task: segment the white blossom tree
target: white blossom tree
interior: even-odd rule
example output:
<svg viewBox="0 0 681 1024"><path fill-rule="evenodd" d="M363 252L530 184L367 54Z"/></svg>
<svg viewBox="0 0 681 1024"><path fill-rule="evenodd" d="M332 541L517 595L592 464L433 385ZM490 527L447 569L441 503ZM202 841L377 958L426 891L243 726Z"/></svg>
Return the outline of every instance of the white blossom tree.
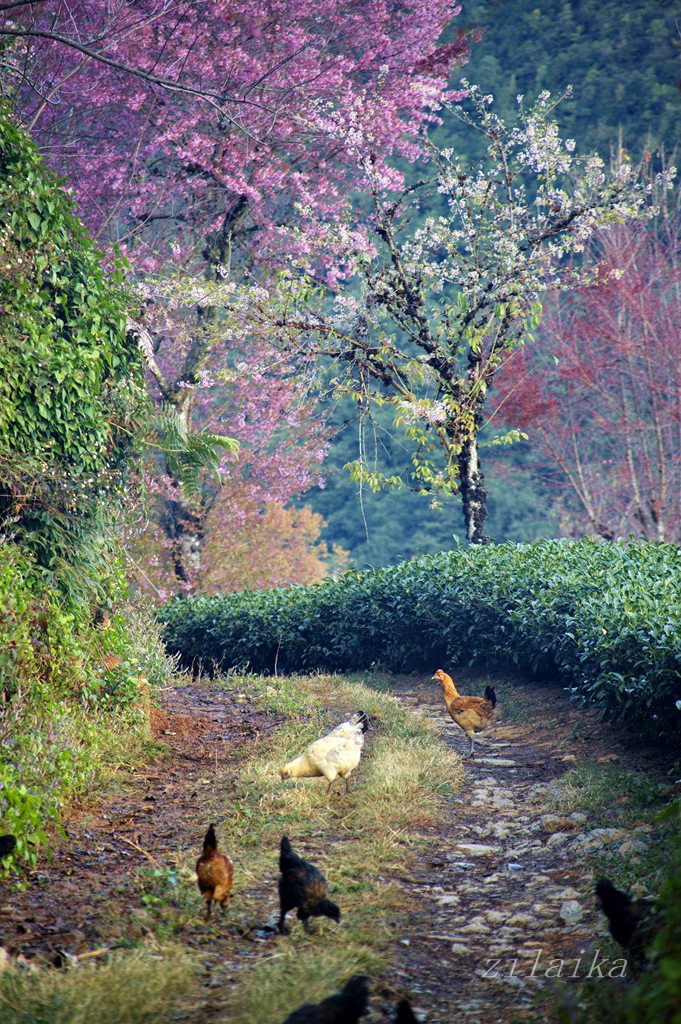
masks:
<svg viewBox="0 0 681 1024"><path fill-rule="evenodd" d="M609 171L597 155L577 156L573 139L562 140L552 116L556 103L545 91L527 111L520 96L516 123L507 126L492 110L492 98L464 82L468 97L451 110L464 130L483 134L487 154L478 165L468 166L455 150L429 146L428 176L396 193L391 182L378 169L370 176L372 212L364 237L330 224L326 228L336 247L343 239L349 279L345 292L336 291L331 311L326 290L310 286L315 271L312 261L292 272L286 302L276 307L260 298L250 304L250 321L271 334L274 327L285 345L336 365L335 394L353 394L364 408L391 405L396 423L411 445L411 484L434 499L460 493L468 541L484 544L487 498L478 435L497 410L489 395L494 379L515 349L531 340L540 320L544 290L570 287L586 277L573 258L569 274L564 271L565 258L581 252L590 236L601 227L649 214L651 189L670 186L674 168L654 183L642 181L628 164ZM384 478L363 455L349 468L371 488L409 484L404 478ZM368 140L357 140L357 157L370 171L374 164ZM512 430L486 443L509 443L519 435ZM312 215L311 210L300 210L301 218Z"/></svg>

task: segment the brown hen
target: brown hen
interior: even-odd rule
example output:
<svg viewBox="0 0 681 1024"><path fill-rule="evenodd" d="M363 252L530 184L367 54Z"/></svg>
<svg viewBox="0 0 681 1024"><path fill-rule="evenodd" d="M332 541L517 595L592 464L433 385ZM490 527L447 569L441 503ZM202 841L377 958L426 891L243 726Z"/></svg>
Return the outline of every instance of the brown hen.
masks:
<svg viewBox="0 0 681 1024"><path fill-rule="evenodd" d="M233 876L233 866L229 857L219 851L215 831L215 826L211 823L204 838L203 851L197 861L196 870L199 890L206 901L206 917L210 916L213 902L219 903L221 910L225 910L230 898Z"/></svg>
<svg viewBox="0 0 681 1024"><path fill-rule="evenodd" d="M473 697L463 696L459 694L450 676L441 669L437 669L432 678L440 682L443 688L445 703L452 719L468 736L470 745L466 756L472 756L474 749L474 734L483 730L489 725L492 719L497 701L494 689L487 685L484 697Z"/></svg>

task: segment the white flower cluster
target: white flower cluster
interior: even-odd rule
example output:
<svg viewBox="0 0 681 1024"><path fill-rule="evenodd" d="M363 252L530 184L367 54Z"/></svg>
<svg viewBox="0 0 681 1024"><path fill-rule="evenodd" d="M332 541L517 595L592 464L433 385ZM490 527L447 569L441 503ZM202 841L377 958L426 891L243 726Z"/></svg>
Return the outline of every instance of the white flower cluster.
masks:
<svg viewBox="0 0 681 1024"><path fill-rule="evenodd" d="M430 400L424 398L412 401L402 400L395 403L396 408L401 410L401 419L406 423L416 423L423 421L433 425L438 425L446 423L451 414L451 410L446 402L442 400Z"/></svg>

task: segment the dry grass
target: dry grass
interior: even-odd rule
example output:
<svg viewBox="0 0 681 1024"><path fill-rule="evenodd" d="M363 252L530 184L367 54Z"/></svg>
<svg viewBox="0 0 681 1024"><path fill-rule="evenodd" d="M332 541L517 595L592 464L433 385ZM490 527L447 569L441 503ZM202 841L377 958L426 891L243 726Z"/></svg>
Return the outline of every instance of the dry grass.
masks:
<svg viewBox="0 0 681 1024"><path fill-rule="evenodd" d="M344 917L338 927L324 920L313 938L306 937L300 927L241 980L229 1002L229 1019L240 1024L276 1024L304 1001L319 1000L337 989L356 971L379 976L397 927L408 910L402 890L385 879L393 872L407 872L415 852L409 829L441 821L445 808L445 796L459 785L463 776L459 757L443 745L430 721L404 710L399 701L388 693L376 691L365 680L323 675L275 681L267 698L297 709L297 718L279 730L269 746L242 773L236 802L227 812L224 827L237 868L250 888L240 900L242 926L256 915L263 886L271 891L271 911L276 911L277 850L282 831L288 833L295 847L323 870ZM327 797L325 779L279 780L279 768L329 727L361 708L369 714L372 725L360 766L352 776L350 794ZM333 705L333 712L321 711L320 704Z"/></svg>
<svg viewBox="0 0 681 1024"><path fill-rule="evenodd" d="M241 985L230 1005L229 1021L241 1024L279 1024L292 1010L306 1001L317 1002L339 989L352 974L361 973L372 975L381 969L382 958L367 945L345 942L341 945L326 940L322 943L312 941L305 947L289 945L266 957L250 972L249 983Z"/></svg>
<svg viewBox="0 0 681 1024"><path fill-rule="evenodd" d="M193 986L193 972L190 961L180 949L166 948L163 952L153 949L118 955L113 954L104 963L80 962L66 970L8 967L0 977L0 1018L4 1024L137 1024L155 1024L167 1018Z"/></svg>

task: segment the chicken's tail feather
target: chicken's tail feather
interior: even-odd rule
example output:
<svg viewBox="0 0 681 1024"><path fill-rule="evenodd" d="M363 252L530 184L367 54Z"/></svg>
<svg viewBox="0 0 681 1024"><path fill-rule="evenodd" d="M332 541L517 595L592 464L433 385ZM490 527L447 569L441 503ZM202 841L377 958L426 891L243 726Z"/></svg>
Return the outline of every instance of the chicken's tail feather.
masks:
<svg viewBox="0 0 681 1024"><path fill-rule="evenodd" d="M364 975L354 975L348 981L343 988L340 994L343 1001L345 1010L349 1012L353 1019L358 1018L364 1014L368 1007L368 977Z"/></svg>
<svg viewBox="0 0 681 1024"><path fill-rule="evenodd" d="M358 710L353 717L353 720L357 722L355 723L360 726L363 733L365 733L368 729L369 723L367 714L362 710Z"/></svg>
<svg viewBox="0 0 681 1024"><path fill-rule="evenodd" d="M203 846L204 853L210 850L217 850L217 842L214 823L210 825L205 835Z"/></svg>
<svg viewBox="0 0 681 1024"><path fill-rule="evenodd" d="M395 1024L417 1024L417 1020L407 999L401 999L397 1006L397 1011L395 1019Z"/></svg>
<svg viewBox="0 0 681 1024"><path fill-rule="evenodd" d="M491 703L493 709L496 707L497 700L494 688L490 686L487 686L484 693L485 698Z"/></svg>
<svg viewBox="0 0 681 1024"><path fill-rule="evenodd" d="M286 835L283 835L280 844L280 856L279 863L280 871L284 872L288 868L296 866L300 863L301 859L292 849L290 841Z"/></svg>

